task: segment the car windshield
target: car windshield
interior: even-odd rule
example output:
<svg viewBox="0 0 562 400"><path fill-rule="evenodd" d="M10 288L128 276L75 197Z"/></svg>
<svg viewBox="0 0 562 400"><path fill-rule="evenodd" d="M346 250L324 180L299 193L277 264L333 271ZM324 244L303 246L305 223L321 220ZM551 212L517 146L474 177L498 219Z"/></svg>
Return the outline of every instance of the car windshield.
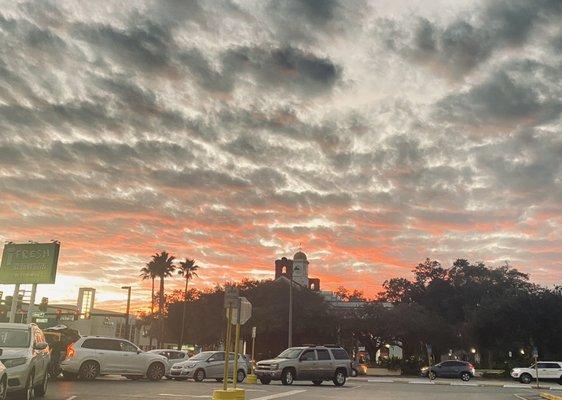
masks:
<svg viewBox="0 0 562 400"><path fill-rule="evenodd" d="M4 328L0 328L0 348L4 347L11 348L24 348L29 347L30 341L30 334L29 330L16 329Z"/></svg>
<svg viewBox="0 0 562 400"><path fill-rule="evenodd" d="M203 352L189 358L189 361L198 361L203 360L209 357L214 352Z"/></svg>
<svg viewBox="0 0 562 400"><path fill-rule="evenodd" d="M294 348L289 348L281 353L275 358L295 359L299 356L302 351L302 349Z"/></svg>

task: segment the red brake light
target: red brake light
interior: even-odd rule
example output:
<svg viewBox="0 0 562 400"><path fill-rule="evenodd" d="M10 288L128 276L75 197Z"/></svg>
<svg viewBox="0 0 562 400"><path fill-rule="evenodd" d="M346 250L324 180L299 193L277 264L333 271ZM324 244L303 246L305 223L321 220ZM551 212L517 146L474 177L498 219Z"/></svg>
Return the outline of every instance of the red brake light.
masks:
<svg viewBox="0 0 562 400"><path fill-rule="evenodd" d="M67 348L66 354L66 358L69 359L75 356L75 350L72 343Z"/></svg>
<svg viewBox="0 0 562 400"><path fill-rule="evenodd" d="M468 365L470 369L475 369L475 368L470 362Z"/></svg>

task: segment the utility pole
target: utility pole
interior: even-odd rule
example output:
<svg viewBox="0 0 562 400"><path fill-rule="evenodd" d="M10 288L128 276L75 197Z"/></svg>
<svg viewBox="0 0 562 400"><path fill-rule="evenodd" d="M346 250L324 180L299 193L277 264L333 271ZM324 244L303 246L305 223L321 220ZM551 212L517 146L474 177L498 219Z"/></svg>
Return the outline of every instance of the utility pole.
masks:
<svg viewBox="0 0 562 400"><path fill-rule="evenodd" d="M130 340L129 325L130 306L131 296L131 286L122 286L121 289L127 290L127 302L125 318L125 326L124 333L125 339Z"/></svg>
<svg viewBox="0 0 562 400"><path fill-rule="evenodd" d="M293 317L293 280L292 269L291 272L290 278L289 299L289 312L288 333L288 348L292 347L292 343Z"/></svg>

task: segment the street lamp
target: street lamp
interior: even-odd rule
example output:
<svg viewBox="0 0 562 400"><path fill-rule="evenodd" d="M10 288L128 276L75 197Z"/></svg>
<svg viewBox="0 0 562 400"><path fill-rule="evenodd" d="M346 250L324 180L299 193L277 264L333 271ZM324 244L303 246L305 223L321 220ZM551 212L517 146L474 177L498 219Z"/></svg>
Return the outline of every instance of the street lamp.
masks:
<svg viewBox="0 0 562 400"><path fill-rule="evenodd" d="M125 318L125 333L124 338L128 340L130 340L129 327L129 317L130 311L131 291L131 286L122 286L121 289L127 290L127 302Z"/></svg>
<svg viewBox="0 0 562 400"><path fill-rule="evenodd" d="M289 314L288 335L288 348L292 347L292 333L293 311L293 280L292 269L291 272L290 278L289 299Z"/></svg>

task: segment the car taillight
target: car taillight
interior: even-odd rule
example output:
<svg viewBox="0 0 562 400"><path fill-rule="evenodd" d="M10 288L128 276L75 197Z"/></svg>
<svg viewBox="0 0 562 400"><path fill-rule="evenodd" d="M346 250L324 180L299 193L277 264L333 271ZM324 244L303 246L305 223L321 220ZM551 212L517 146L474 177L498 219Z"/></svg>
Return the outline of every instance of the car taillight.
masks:
<svg viewBox="0 0 562 400"><path fill-rule="evenodd" d="M470 362L468 365L469 369L470 369L474 370L475 368Z"/></svg>
<svg viewBox="0 0 562 400"><path fill-rule="evenodd" d="M73 344L71 344L67 347L66 358L69 359L73 357L74 357L76 352L73 346Z"/></svg>

